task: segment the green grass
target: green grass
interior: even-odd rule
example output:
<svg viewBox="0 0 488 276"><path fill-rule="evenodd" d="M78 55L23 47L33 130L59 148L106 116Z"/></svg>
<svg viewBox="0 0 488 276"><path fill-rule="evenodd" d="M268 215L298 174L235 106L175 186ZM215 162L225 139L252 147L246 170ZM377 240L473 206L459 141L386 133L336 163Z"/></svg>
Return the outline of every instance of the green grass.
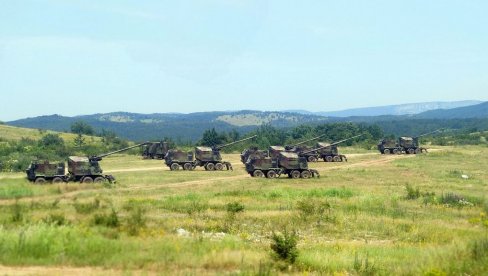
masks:
<svg viewBox="0 0 488 276"><path fill-rule="evenodd" d="M488 270L488 172L488 147L447 147L419 156L384 156L377 154L351 154L348 163L315 163L310 166L319 170L322 178L308 180L278 179L258 179L247 176L236 154L223 156L234 164L234 172L207 172L203 170L171 172L161 161L143 160L135 156L119 155L106 158L100 163L119 180L115 187L81 185L76 183L38 186L29 183L19 174L8 174L0 176L0 261L3 265L94 266L122 270L140 269L147 271L188 274L217 273L254 274L264 270L273 273L359 274L400 275L486 274ZM296 231L298 255L293 265L277 260L270 247L272 234ZM238 206L241 211L229 214L229 206ZM408 197L407 185L415 195ZM462 179L464 173L470 178Z"/></svg>

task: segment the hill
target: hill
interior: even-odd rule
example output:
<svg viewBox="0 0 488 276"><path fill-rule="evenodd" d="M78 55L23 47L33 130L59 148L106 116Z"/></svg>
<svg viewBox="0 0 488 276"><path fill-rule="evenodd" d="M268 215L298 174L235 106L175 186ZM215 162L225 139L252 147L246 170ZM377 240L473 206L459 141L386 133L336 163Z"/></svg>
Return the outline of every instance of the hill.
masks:
<svg viewBox="0 0 488 276"><path fill-rule="evenodd" d="M150 140L158 140L164 137L170 137L177 140L188 140L195 141L201 138L202 133L206 130L211 128L215 128L221 131L229 131L235 129L242 133L247 132L262 124L269 124L276 127L290 127L305 123L318 122L324 122L329 119L321 116L282 112L265 112L259 111L245 110L234 112L204 112L185 114L172 113L150 114L143 114L120 112L69 117L57 115L43 116L24 119L8 122L9 125L22 127L48 129L59 131L66 131L70 129L70 125L77 121L83 121L91 125L99 132L103 129L115 132L122 137L131 140L141 141Z"/></svg>
<svg viewBox="0 0 488 276"><path fill-rule="evenodd" d="M71 141L75 139L77 135L72 133L66 133L49 130L44 130L18 127L6 125L0 125L0 139L12 141L18 141L24 138L28 138L33 140L37 140L41 139L44 135L49 134L57 134L66 141ZM95 137L87 136L91 139L85 139L89 141L93 140L96 141L100 140L100 137Z"/></svg>
<svg viewBox="0 0 488 276"><path fill-rule="evenodd" d="M440 102L432 102L412 103L397 105L382 106L359 108L328 112L317 112L313 114L324 116L340 117L363 116L370 116L393 115L409 115L418 114L426 111L440 109L449 109L467 106L475 105L480 103L483 101L466 100L468 101Z"/></svg>
<svg viewBox="0 0 488 276"><path fill-rule="evenodd" d="M476 105L462 107L451 109L440 109L428 111L419 114L415 116L415 118L430 119L448 119L471 118L488 118L488 102L484 102Z"/></svg>

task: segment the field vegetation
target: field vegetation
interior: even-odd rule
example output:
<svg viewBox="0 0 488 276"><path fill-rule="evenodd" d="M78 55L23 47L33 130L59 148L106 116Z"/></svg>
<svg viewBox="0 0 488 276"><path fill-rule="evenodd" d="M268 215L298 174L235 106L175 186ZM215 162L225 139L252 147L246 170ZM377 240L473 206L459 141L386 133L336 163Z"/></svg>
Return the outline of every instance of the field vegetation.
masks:
<svg viewBox="0 0 488 276"><path fill-rule="evenodd" d="M427 154L417 156L403 155L384 156L364 149L345 148L343 152L350 152L347 163L312 163L311 167L319 170L321 178L302 180L253 178L246 174L237 154L224 154L224 158L234 163L234 171L208 172L203 170L187 171L171 171L159 160L145 160L133 155L117 155L105 158L101 163L104 170L117 178L117 184L82 185L77 183L38 186L28 183L21 173L0 174L0 262L4 267L19 271L36 266L36 272L48 274L53 268L80 269L83 273L118 274L131 271L146 273L187 274L259 274L298 273L353 275L400 275L411 274L442 275L458 274L480 275L488 273L488 172L488 146L473 146L436 146Z"/></svg>

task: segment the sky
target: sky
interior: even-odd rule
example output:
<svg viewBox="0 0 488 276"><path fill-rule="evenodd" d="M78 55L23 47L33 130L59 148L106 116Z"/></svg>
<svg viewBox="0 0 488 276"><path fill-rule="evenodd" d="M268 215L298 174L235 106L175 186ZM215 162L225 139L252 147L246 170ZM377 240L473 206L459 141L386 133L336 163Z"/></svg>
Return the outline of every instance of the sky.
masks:
<svg viewBox="0 0 488 276"><path fill-rule="evenodd" d="M6 121L43 115L58 114L69 116L120 111L143 113L190 112L252 109L257 110L279 110L302 109L313 111L331 111L351 108L431 101L488 100L488 1L462 0L355 1L219 0L172 1L158 0L133 1L115 0L0 0L0 120Z"/></svg>

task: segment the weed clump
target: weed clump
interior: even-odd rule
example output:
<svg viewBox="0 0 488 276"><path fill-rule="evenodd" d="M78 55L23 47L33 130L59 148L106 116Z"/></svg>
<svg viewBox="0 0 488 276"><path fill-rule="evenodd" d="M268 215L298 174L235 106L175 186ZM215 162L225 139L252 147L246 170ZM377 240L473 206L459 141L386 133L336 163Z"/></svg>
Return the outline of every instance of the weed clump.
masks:
<svg viewBox="0 0 488 276"><path fill-rule="evenodd" d="M245 208L241 203L237 202L231 202L233 203L228 203L226 206L227 213L234 216L238 213L243 212Z"/></svg>
<svg viewBox="0 0 488 276"><path fill-rule="evenodd" d="M43 219L43 223L44 222L49 225L59 226L66 225L70 222L65 218L65 216L61 214L50 214L49 216Z"/></svg>
<svg viewBox="0 0 488 276"><path fill-rule="evenodd" d="M145 209L141 207L136 207L132 209L131 208L129 215L127 219L127 230L129 234L130 235L135 236L139 234L141 228L144 228L146 225Z"/></svg>
<svg viewBox="0 0 488 276"><path fill-rule="evenodd" d="M17 200L16 199L15 205L14 203L11 207L11 221L15 223L18 223L23 221L24 219L24 210L23 206L19 204Z"/></svg>
<svg viewBox="0 0 488 276"><path fill-rule="evenodd" d="M417 186L417 188L412 187L410 184L407 184L405 187L407 192L406 199L410 200L414 200L419 198L421 195L420 190Z"/></svg>
<svg viewBox="0 0 488 276"><path fill-rule="evenodd" d="M82 203L75 202L73 205L77 213L82 214L89 214L96 210L100 208L100 201L98 198L96 198L92 201L94 202Z"/></svg>
<svg viewBox="0 0 488 276"><path fill-rule="evenodd" d="M474 204L470 202L462 196L454 193L447 193L442 195L440 198L440 203L450 207L470 207L474 206Z"/></svg>
<svg viewBox="0 0 488 276"><path fill-rule="evenodd" d="M327 218L330 218L332 208L331 204L327 201L315 200L308 199L304 199L297 202L297 206L296 209L297 209L299 213L299 217L304 220L308 220L308 219L316 217L320 218L324 217L324 215L327 211Z"/></svg>
<svg viewBox="0 0 488 276"><path fill-rule="evenodd" d="M298 236L295 231L291 232L285 231L282 233L273 233L271 239L272 239L271 248L274 253L274 255L277 259L285 261L291 264L295 263L296 259L299 254L297 247Z"/></svg>
<svg viewBox="0 0 488 276"><path fill-rule="evenodd" d="M377 270L374 264L369 261L369 257L367 253L364 259L360 257L359 256L357 252L355 254L354 264L353 262L353 267L356 272L361 275L375 275L377 274Z"/></svg>

